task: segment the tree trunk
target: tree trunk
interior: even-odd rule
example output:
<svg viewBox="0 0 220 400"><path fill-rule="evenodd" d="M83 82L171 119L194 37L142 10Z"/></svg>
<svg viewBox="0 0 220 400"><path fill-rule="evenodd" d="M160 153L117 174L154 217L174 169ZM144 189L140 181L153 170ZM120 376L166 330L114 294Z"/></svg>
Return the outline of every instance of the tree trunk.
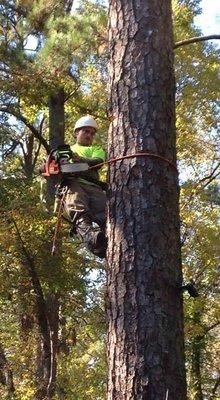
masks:
<svg viewBox="0 0 220 400"><path fill-rule="evenodd" d="M41 335L40 340L39 353L37 369L38 387L35 399L38 400L45 399L52 399L55 391L57 366L57 350L59 321L59 294L52 291L50 291L46 297L46 305L48 320L50 336L45 339L45 337ZM64 123L65 119L64 112L64 107L65 97L63 89L59 89L55 94L50 97L49 106L49 143L51 149L59 145L64 143ZM55 186L58 182L58 178L55 176L47 179L47 192L46 196L48 203L48 208L52 212L54 204ZM59 264L61 261L62 257L61 240L56 245L59 254L55 257L52 257L51 262L54 262L54 268L59 268ZM48 354L50 355L50 359L48 358Z"/></svg>
<svg viewBox="0 0 220 400"><path fill-rule="evenodd" d="M107 229L109 238L108 257L108 295L107 308L109 328L108 333L108 400L186 400L186 384L184 360L183 313L182 295L180 289L182 282L180 244L179 209L178 203L179 197L178 177L176 169L175 122L175 86L173 66L173 44L171 10L171 0L110 0L109 16L111 97L110 102L111 124L109 132L109 158L115 158L141 152L153 153L161 157L149 156L135 157L111 164L109 175L110 188L109 192L108 225Z"/></svg>
<svg viewBox="0 0 220 400"><path fill-rule="evenodd" d="M65 120L65 110L64 112L65 95L64 91L61 87L55 94L51 95L49 102L49 141L50 149L55 148L59 145L62 145L64 142ZM54 201L55 187L58 181L56 175L47 179L47 199L49 204L53 207Z"/></svg>
<svg viewBox="0 0 220 400"><path fill-rule="evenodd" d="M15 390L13 380L13 374L6 358L4 349L1 343L0 344L0 383L2 383L7 389L7 399L10 400L15 398Z"/></svg>
<svg viewBox="0 0 220 400"><path fill-rule="evenodd" d="M202 382L201 369L202 348L204 347L205 333L202 335L198 335L193 338L192 343L191 364L191 370L192 386L194 395L193 400L203 400ZM194 311L193 316L193 324L194 322L196 328L196 326L201 326L202 314L202 310L203 312L205 311L200 308Z"/></svg>
<svg viewBox="0 0 220 400"><path fill-rule="evenodd" d="M196 336L193 341L192 346L192 366L191 370L192 376L193 385L192 383L194 395L193 400L204 400L202 389L201 372L201 350L203 345L204 337L198 336Z"/></svg>
<svg viewBox="0 0 220 400"><path fill-rule="evenodd" d="M51 368L50 379L48 387L49 395L51 395L51 399L53 397L55 390L57 371L57 358L58 342L59 320L59 295L56 293L50 293L47 298L47 308L50 321L51 336L50 340L51 344Z"/></svg>
<svg viewBox="0 0 220 400"><path fill-rule="evenodd" d="M49 143L52 148L57 146L58 145L63 144L64 140L65 117L64 109L65 95L64 91L61 87L57 92L50 96L49 105Z"/></svg>
<svg viewBox="0 0 220 400"><path fill-rule="evenodd" d="M57 295L51 293L47 296L46 301L47 312L48 318L49 332L47 338L45 335L41 335L40 339L38 352L37 373L37 378L38 386L37 391L35 395L35 400L52 399L55 391L56 378L57 368L57 353L58 339L59 317L59 300Z"/></svg>
<svg viewBox="0 0 220 400"><path fill-rule="evenodd" d="M35 135L32 134L28 135L25 141L26 148L23 152L24 161L22 163L23 168L27 179L31 180L33 175L34 166L33 161L34 142L34 136Z"/></svg>

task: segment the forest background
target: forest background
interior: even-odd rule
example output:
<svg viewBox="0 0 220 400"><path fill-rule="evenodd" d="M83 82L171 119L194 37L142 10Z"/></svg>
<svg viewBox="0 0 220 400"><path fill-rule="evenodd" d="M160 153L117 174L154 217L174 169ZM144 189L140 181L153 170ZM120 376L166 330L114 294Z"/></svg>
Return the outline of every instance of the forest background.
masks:
<svg viewBox="0 0 220 400"><path fill-rule="evenodd" d="M105 264L87 254L80 242L69 238L67 224L62 227L62 250L57 257L51 257L50 250L55 221L42 198L41 180L37 171L48 150L52 132L56 127L59 116L57 105L61 99L65 109L65 143L72 143L74 120L87 113L96 117L100 127L97 141L106 147L109 120L106 113L108 101L108 70L107 7L103 1L82 1L72 13L72 1L51 0L46 3L32 0L4 1L0 0L1 31L0 56L0 186L1 219L0 232L0 264L1 272L0 295L0 395L2 399L15 398L25 400L40 398L40 387L42 360L42 326L39 320L39 296L33 283L33 274L39 284L38 288L47 304L56 304L56 373L54 377L53 399L100 400L105 398L106 374L105 346L106 330L104 303L105 283ZM220 204L219 181L220 168L219 149L219 47L209 41L176 48L175 54L178 167L180 172L181 200L182 247L184 282L194 281L200 297L193 298L184 292L185 314L186 361L190 400L220 399L219 328L219 208ZM173 0L175 42L203 34L194 22L201 12L200 0Z"/></svg>

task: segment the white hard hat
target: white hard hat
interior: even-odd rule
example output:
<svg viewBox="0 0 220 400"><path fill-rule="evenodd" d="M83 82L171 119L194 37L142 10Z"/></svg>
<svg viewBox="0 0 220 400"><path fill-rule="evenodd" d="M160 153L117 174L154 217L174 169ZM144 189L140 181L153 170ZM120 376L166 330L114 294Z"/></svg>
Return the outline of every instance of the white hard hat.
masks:
<svg viewBox="0 0 220 400"><path fill-rule="evenodd" d="M96 122L93 117L92 117L88 115L82 117L78 120L77 121L74 128L74 132L77 129L85 127L92 127L96 130L98 130L98 126Z"/></svg>

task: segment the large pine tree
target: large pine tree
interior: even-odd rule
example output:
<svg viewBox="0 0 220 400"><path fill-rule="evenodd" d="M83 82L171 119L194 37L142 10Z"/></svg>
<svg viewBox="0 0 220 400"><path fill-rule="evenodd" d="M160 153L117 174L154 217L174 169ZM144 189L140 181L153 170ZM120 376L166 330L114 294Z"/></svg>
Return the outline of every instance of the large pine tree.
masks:
<svg viewBox="0 0 220 400"><path fill-rule="evenodd" d="M109 248L108 253L108 320L109 324L108 339L108 400L123 400L127 399L150 400L162 399L177 400L186 400L186 386L184 361L183 314L181 286L182 282L178 199L179 195L178 178L176 166L175 104L174 106L175 88L173 65L173 42L171 8L171 1L129 0L110 0L110 64L111 86L110 111L112 122L109 134L109 157L114 158L147 151L157 156L141 156L116 162L110 166L110 184L108 222Z"/></svg>

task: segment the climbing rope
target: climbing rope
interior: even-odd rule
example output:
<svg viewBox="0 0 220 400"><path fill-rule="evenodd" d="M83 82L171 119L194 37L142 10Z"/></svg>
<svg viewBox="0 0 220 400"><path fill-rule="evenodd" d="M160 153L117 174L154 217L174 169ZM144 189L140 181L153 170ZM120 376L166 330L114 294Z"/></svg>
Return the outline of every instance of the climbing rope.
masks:
<svg viewBox="0 0 220 400"><path fill-rule="evenodd" d="M146 152L138 152L140 153L136 153L129 155L127 155L111 159L108 160L102 163L100 163L94 166L89 167L89 169L94 169L99 168L105 165L109 165L125 159L133 158L138 157L150 157L155 158L167 163L178 173L178 170L176 166L173 162L164 157L157 154Z"/></svg>

